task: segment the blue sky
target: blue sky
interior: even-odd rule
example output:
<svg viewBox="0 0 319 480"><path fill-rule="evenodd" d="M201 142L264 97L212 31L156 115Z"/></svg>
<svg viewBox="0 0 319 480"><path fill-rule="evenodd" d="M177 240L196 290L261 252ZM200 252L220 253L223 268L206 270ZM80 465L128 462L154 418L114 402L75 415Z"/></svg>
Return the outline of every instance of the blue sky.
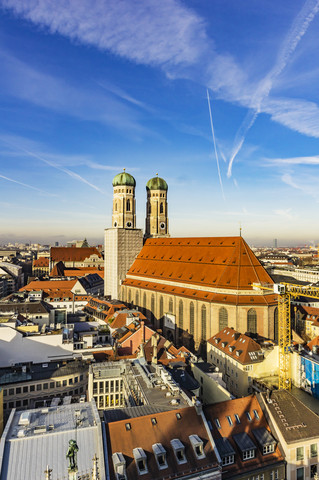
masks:
<svg viewBox="0 0 319 480"><path fill-rule="evenodd" d="M0 244L8 240L61 241L87 237L90 242L102 242L104 228L111 227L112 179L124 166L136 178L137 227L144 228L147 180L158 172L168 183L170 230L172 236L202 236L237 235L241 224L244 238L253 245L270 243L277 237L279 244L308 244L319 241L318 203L319 125L319 34L319 0L279 2L274 0L160 0L0 0Z"/></svg>

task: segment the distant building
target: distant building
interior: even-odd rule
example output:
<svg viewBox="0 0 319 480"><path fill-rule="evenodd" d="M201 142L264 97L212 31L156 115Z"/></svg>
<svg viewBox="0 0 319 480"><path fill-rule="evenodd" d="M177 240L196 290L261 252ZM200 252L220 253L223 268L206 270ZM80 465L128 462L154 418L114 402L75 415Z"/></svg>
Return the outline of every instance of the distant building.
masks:
<svg viewBox="0 0 319 480"><path fill-rule="evenodd" d="M50 272L49 271L49 258L47 257L41 257L33 260L32 269L32 275L35 277L44 276L44 275L48 276Z"/></svg>
<svg viewBox="0 0 319 480"><path fill-rule="evenodd" d="M50 252L50 272L56 264L61 261L64 263L65 267L94 267L103 266L104 262L103 258L100 252L94 247L86 247L82 248L70 247L51 247Z"/></svg>

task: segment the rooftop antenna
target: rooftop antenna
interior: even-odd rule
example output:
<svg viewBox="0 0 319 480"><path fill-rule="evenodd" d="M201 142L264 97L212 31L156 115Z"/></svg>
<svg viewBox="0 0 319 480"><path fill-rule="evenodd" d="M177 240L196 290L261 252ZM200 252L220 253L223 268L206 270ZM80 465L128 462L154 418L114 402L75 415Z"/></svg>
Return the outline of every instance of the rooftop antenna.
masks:
<svg viewBox="0 0 319 480"><path fill-rule="evenodd" d="M239 235L241 238L242 234L242 226L240 221L239 223Z"/></svg>

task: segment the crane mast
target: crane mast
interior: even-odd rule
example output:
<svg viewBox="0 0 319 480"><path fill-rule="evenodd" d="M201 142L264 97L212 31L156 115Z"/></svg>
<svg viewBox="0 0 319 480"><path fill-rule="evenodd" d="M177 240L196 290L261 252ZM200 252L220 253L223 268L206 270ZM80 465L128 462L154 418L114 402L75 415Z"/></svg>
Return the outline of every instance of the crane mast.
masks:
<svg viewBox="0 0 319 480"><path fill-rule="evenodd" d="M290 305L291 301L291 297L305 296L311 298L319 299L319 287L295 285L288 283L281 283L270 285L254 284L253 287L258 289L271 291L276 294L278 294L278 332L279 354L279 370L278 374L279 380L279 389L291 390L291 371L289 349L291 342L291 310Z"/></svg>

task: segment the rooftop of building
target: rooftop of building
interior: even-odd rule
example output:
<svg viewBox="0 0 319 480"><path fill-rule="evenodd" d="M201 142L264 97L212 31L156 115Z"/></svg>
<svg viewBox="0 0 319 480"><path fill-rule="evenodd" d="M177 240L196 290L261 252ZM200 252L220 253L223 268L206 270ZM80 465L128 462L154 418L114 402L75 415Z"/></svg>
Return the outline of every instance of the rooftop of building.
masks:
<svg viewBox="0 0 319 480"><path fill-rule="evenodd" d="M53 478L65 478L68 474L68 462L66 455L68 448L69 440L75 439L79 449L77 459L79 474L91 472L93 464L92 460L95 454L99 460L98 464L102 480L105 479L104 459L102 443L100 420L95 404L93 402L79 404L63 405L56 407L50 407L19 412L14 411L8 422L3 434L0 445L3 451L0 480L12 480L39 479L44 478L44 472L47 466L53 471Z"/></svg>
<svg viewBox="0 0 319 480"><path fill-rule="evenodd" d="M270 403L267 399L267 394L261 394L263 400L269 409L283 437L288 444L309 440L318 436L319 422L319 416L311 410L295 396L286 390L272 390L270 397Z"/></svg>
<svg viewBox="0 0 319 480"><path fill-rule="evenodd" d="M128 480L135 479L139 477L133 450L137 448L141 449L140 453L145 459L147 472L142 476L147 480L163 479L163 477L172 478L181 474L196 473L200 474L210 469L218 469L218 463L211 444L201 416L197 414L195 406L182 409L133 418L107 424L107 434L110 448L109 461L112 479L116 479L113 466L112 455L116 453L122 453L126 461L126 474ZM161 468L156 457L157 450L165 453L165 465ZM203 454L197 455L191 440L200 443ZM176 452L178 448L182 449L183 461L178 461Z"/></svg>
<svg viewBox="0 0 319 480"><path fill-rule="evenodd" d="M236 331L231 327L225 327L224 329L209 339L207 342L228 356L242 364L250 364L262 362L264 358L263 350L260 345L252 338L246 334L242 334Z"/></svg>
<svg viewBox="0 0 319 480"><path fill-rule="evenodd" d="M225 473L222 478L232 478L236 475L270 465L276 462L280 462L284 460L273 432L272 432L261 407L255 395L229 400L204 407L204 413L209 423L218 450L221 456L233 454L235 457L235 461L232 465L224 466ZM274 452L264 455L261 442L266 444L273 443L275 444ZM248 460L243 460L243 450L255 449L255 457Z"/></svg>
<svg viewBox="0 0 319 480"><path fill-rule="evenodd" d="M28 363L24 365L17 365L10 367L0 368L0 385L6 385L28 381L34 381L66 376L74 374L78 372L82 373L88 370L88 363L76 360L75 361L65 362L59 361L61 362L35 363Z"/></svg>
<svg viewBox="0 0 319 480"><path fill-rule="evenodd" d="M74 247L51 247L50 252L50 257L51 261L55 262L62 261L62 262L69 261L83 261L88 258L92 255L95 255L102 259L102 255L96 247L84 247L80 248Z"/></svg>
<svg viewBox="0 0 319 480"><path fill-rule="evenodd" d="M159 291L166 293L214 302L246 304L264 304L275 303L276 295L259 292L253 289L252 284L257 283L273 284L273 281L242 237L209 237L207 238L168 238L148 239L127 274L124 285Z"/></svg>
<svg viewBox="0 0 319 480"><path fill-rule="evenodd" d="M169 372L160 365L148 365L142 361L136 360L131 361L127 360L121 360L113 362L104 362L90 365L90 371L97 380L105 379L123 375L134 378L138 381L145 400L144 405L154 405L161 410L174 409L189 406L191 401L181 390L174 380ZM160 374L163 370L163 375Z"/></svg>

